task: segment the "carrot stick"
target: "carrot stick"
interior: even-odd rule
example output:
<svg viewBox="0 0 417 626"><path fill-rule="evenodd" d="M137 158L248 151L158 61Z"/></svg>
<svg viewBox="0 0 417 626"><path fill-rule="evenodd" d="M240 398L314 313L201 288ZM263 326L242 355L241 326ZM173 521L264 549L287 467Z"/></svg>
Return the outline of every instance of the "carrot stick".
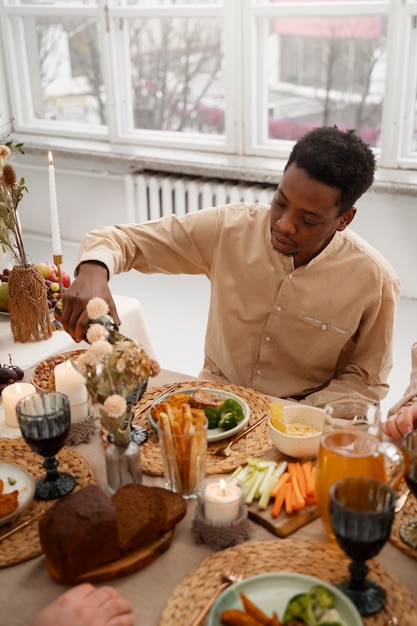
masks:
<svg viewBox="0 0 417 626"><path fill-rule="evenodd" d="M275 485L272 489L270 493L270 497L276 497L278 492L283 484L289 481L290 476L288 472L284 472L277 480L277 481Z"/></svg>
<svg viewBox="0 0 417 626"><path fill-rule="evenodd" d="M305 476L301 464L297 462L295 465L295 471L298 483L302 497L305 499L307 492Z"/></svg>
<svg viewBox="0 0 417 626"><path fill-rule="evenodd" d="M300 490L299 484L297 478L293 476L292 478L293 494L293 499L292 506L293 510L298 510L304 507L305 505L305 500Z"/></svg>
<svg viewBox="0 0 417 626"><path fill-rule="evenodd" d="M294 462L288 462L287 466L287 470L290 475L292 476L296 476L296 472L295 467L296 463Z"/></svg>
<svg viewBox="0 0 417 626"><path fill-rule="evenodd" d="M302 469L305 477L306 487L306 494L311 496L314 492L314 482L312 472L312 465L311 461L307 461L302 464Z"/></svg>
<svg viewBox="0 0 417 626"><path fill-rule="evenodd" d="M278 517L284 503L289 485L290 484L286 481L282 483L280 488L275 497L275 500L272 509L272 517Z"/></svg>
<svg viewBox="0 0 417 626"><path fill-rule="evenodd" d="M294 510L293 507L293 486L292 482L288 482L285 486L286 487L285 500L285 512L288 514L292 514Z"/></svg>

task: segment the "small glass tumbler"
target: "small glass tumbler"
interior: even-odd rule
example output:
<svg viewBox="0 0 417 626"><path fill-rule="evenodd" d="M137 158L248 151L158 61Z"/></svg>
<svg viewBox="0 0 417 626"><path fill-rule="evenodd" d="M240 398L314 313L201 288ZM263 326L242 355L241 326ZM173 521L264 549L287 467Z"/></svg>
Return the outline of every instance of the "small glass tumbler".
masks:
<svg viewBox="0 0 417 626"><path fill-rule="evenodd" d="M204 485L206 462L207 440L207 419L201 429L194 428L185 434L176 434L169 430L164 430L162 424L158 421L158 436L161 452L165 484L166 488L180 494L187 499L197 498Z"/></svg>

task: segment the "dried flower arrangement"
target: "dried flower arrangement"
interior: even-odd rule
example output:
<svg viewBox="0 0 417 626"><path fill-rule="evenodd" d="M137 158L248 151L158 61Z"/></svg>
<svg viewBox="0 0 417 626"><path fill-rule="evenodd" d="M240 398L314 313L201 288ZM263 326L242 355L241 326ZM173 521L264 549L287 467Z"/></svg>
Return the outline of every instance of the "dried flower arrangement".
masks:
<svg viewBox="0 0 417 626"><path fill-rule="evenodd" d="M99 411L99 416L103 425L113 436L115 442L125 439L124 435L130 435L130 416L131 408L138 400L138 391L145 391L148 378L157 375L160 369L158 363L149 357L141 344L134 340L125 339L112 344L109 330L100 319L108 319L108 305L102 298L93 298L87 305L87 313L91 321L86 333L86 339L92 345L72 364L85 378L87 390L94 401L100 404Z"/></svg>

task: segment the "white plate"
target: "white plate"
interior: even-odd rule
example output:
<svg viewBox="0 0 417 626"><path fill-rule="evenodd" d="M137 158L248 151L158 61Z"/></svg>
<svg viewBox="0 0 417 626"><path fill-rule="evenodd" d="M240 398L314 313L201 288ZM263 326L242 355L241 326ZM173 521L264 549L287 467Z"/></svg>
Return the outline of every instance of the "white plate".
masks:
<svg viewBox="0 0 417 626"><path fill-rule="evenodd" d="M288 602L295 594L307 592L314 585L320 584L329 589L335 598L334 605L348 626L363 626L363 622L359 613L353 603L340 591L335 587L317 578L301 574L286 572L273 572L249 577L238 583L232 585L222 592L211 609L208 618L207 626L223 626L220 617L223 610L234 608L242 608L242 604L238 594L242 592L268 615L272 616L273 611L277 612L281 620Z"/></svg>
<svg viewBox="0 0 417 626"><path fill-rule="evenodd" d="M18 508L12 513L4 517L0 518L0 527L8 523L23 512L31 503L34 497L35 491L35 481L31 474L19 466L17 465L0 462L0 479L2 479L4 483L3 493L10 493L17 489L19 491L18 500ZM12 486L9 482L9 478L14 479L16 482Z"/></svg>
<svg viewBox="0 0 417 626"><path fill-rule="evenodd" d="M201 387L202 390L211 393L222 396L226 399L228 398L236 400L242 407L244 412L244 416L237 426L229 430L224 430L220 428L210 429L207 432L207 442L214 442L231 437L232 436L242 430L249 420L250 416L250 409L247 403L243 399L232 393L222 390L210 388L205 388ZM154 406L162 402L166 401L167 398L178 393L185 394L192 396L197 388L186 388L166 394L158 399L151 407L148 414L149 421L152 427L156 430L157 426L157 421L151 416L151 411Z"/></svg>

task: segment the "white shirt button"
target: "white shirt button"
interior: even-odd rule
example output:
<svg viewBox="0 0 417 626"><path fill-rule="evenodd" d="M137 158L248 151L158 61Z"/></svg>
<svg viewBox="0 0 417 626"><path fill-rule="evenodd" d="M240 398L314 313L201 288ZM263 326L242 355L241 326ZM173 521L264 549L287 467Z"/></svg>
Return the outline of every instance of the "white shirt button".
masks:
<svg viewBox="0 0 417 626"><path fill-rule="evenodd" d="M328 327L327 324L322 324L321 328L323 329L321 330L327 330Z"/></svg>
<svg viewBox="0 0 417 626"><path fill-rule="evenodd" d="M281 312L282 308L283 307L277 306L276 309L277 312Z"/></svg>
<svg viewBox="0 0 417 626"><path fill-rule="evenodd" d="M271 337L267 336L266 338L265 336L265 341L268 342L272 341L271 340Z"/></svg>
<svg viewBox="0 0 417 626"><path fill-rule="evenodd" d="M261 375L262 373L262 371L261 370L257 370L256 373L257 375Z"/></svg>

